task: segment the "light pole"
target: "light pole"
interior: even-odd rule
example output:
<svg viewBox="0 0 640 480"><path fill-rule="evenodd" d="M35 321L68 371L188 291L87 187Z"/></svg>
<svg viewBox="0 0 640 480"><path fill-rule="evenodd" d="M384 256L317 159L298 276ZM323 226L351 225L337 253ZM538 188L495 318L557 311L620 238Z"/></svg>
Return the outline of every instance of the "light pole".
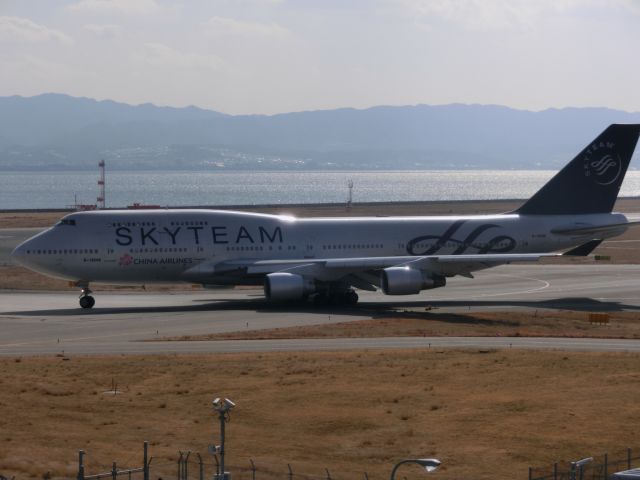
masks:
<svg viewBox="0 0 640 480"><path fill-rule="evenodd" d="M588 457L577 461L571 462L571 479L576 480L576 470L579 470L580 474L580 480L583 480L584 472L584 466L593 461L593 457Z"/></svg>
<svg viewBox="0 0 640 480"><path fill-rule="evenodd" d="M417 464L421 466L428 472L432 472L436 470L440 466L441 462L437 459L408 459L398 462L393 468L390 476L390 480L395 480L396 472L401 465L411 463Z"/></svg>
<svg viewBox="0 0 640 480"><path fill-rule="evenodd" d="M220 469L217 474L217 480L226 480L225 473L225 465L224 461L225 449L225 423L229 420L230 410L235 407L235 403L226 397L222 400L219 398L215 398L212 403L215 411L218 412L220 423L220 431L221 443L218 449L220 456Z"/></svg>

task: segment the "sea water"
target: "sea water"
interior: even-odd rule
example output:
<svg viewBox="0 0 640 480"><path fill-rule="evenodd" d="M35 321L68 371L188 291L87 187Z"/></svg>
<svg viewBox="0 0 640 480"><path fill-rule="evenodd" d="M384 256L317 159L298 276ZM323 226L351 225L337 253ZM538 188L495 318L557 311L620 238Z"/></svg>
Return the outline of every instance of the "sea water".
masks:
<svg viewBox="0 0 640 480"><path fill-rule="evenodd" d="M353 202L437 201L503 199L524 199L529 197L557 172L546 170L522 171L471 170L457 171L440 170L436 171L306 171L251 172L237 171L215 172L135 171L106 171L106 207L123 207L136 203L166 206L192 206L333 203L347 202L348 196L348 180L353 182ZM94 204L98 195L98 172L81 171L77 172L0 172L0 209L65 208L75 203ZM628 171L620 196L640 196L640 171Z"/></svg>

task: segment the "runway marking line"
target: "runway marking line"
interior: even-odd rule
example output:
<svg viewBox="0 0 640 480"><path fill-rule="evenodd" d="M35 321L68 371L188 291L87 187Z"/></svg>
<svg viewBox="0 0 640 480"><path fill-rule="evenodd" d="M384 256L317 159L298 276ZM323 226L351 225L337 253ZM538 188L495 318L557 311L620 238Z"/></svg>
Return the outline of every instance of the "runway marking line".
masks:
<svg viewBox="0 0 640 480"><path fill-rule="evenodd" d="M526 280L542 283L543 285L539 287L525 290L519 290L490 294L480 294L471 296L465 298L473 299L494 297L501 296L533 293L547 289L551 286L550 282L540 279L515 275L507 274L491 273L490 275L502 277L517 278L517 279ZM434 299L434 301L449 301L460 300L460 295L453 297L449 297Z"/></svg>

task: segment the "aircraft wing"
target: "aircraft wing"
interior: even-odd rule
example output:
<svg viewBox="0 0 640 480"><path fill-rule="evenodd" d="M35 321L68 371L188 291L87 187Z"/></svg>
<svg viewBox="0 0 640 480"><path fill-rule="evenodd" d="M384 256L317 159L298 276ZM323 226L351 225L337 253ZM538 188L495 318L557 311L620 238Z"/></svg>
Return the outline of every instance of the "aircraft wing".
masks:
<svg viewBox="0 0 640 480"><path fill-rule="evenodd" d="M256 275L283 272L294 273L311 276L322 281L335 281L351 275L361 279L367 278L366 283L375 283L373 277L377 271L390 267L409 267L428 272L436 275L449 277L457 275L470 276L472 272L499 265L514 262L538 261L540 258L560 255L555 254L494 254L460 255L408 256L341 258L302 259L282 260L257 260L241 259L224 261L215 265L215 273L242 270L249 275Z"/></svg>

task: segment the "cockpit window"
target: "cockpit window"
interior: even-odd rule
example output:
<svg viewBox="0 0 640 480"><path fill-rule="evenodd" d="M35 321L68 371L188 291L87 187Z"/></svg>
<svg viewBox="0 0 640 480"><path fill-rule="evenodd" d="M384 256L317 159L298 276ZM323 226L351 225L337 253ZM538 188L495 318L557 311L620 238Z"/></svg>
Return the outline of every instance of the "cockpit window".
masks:
<svg viewBox="0 0 640 480"><path fill-rule="evenodd" d="M75 219L62 219L55 225L57 226L66 225L71 226L75 226L76 224L76 223Z"/></svg>

